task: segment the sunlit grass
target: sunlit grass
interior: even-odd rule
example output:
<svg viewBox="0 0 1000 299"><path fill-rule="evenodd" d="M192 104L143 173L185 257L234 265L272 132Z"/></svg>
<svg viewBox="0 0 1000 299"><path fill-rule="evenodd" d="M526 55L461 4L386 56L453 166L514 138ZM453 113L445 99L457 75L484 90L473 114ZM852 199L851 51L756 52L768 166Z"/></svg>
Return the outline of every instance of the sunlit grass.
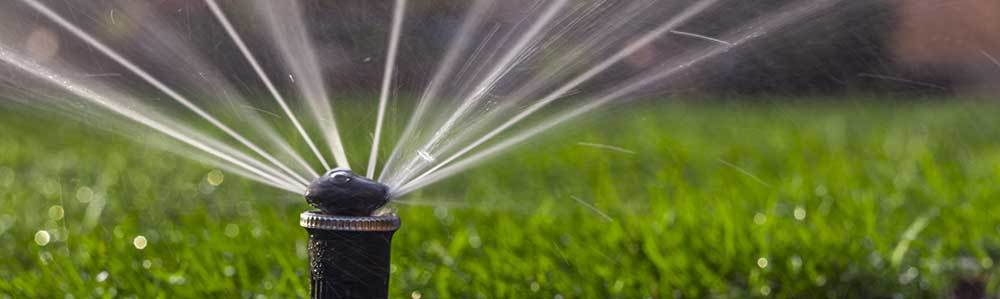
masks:
<svg viewBox="0 0 1000 299"><path fill-rule="evenodd" d="M962 281L998 293L997 260L1000 256L1000 121L1000 105L979 103L907 103L853 104L700 104L647 105L615 110L540 139L480 167L404 199L417 205L397 205L404 224L393 241L392 298L488 297L493 298L650 298L723 296L836 297L947 296ZM45 121L8 111L0 116L0 293L14 298L73 297L300 297L308 295L304 233L296 221L306 206L298 196L267 188L119 137L81 128L78 123ZM592 144L613 146L626 151L596 147Z"/></svg>

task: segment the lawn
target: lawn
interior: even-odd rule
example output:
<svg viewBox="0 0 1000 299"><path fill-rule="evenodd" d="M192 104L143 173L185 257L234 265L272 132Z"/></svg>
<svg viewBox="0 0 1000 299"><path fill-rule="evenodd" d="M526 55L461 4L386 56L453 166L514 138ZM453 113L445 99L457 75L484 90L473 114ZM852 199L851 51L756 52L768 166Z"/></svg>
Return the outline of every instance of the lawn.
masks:
<svg viewBox="0 0 1000 299"><path fill-rule="evenodd" d="M542 138L461 175L407 196L397 207L404 224L393 240L391 291L393 298L555 298L848 297L941 297L982 288L995 296L1000 290L1000 206L1000 104L979 102L870 102L860 99L842 103L828 101L788 102L643 104L613 109ZM116 135L82 127L76 123L0 109L0 298L131 298L302 297L307 295L306 235L298 225L298 214L308 208L299 196L256 184ZM625 150L609 150L591 144L611 145Z"/></svg>

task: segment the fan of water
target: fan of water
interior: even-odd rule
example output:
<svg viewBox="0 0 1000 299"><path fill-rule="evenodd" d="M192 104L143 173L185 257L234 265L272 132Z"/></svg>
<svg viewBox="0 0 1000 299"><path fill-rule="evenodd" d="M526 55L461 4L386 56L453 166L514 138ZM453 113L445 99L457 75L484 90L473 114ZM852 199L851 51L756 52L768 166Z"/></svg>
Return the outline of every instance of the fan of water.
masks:
<svg viewBox="0 0 1000 299"><path fill-rule="evenodd" d="M322 172L335 167L364 167L366 174L388 185L396 198L453 175L553 127L608 104L655 93L669 92L695 80L698 68L779 30L822 21L824 14L841 3L836 0L800 0L749 11L735 0L632 1L576 0L463 1L451 3L345 1L337 4L305 1L135 1L117 0L80 2L21 0L4 2L0 11L0 55L4 97L15 102L139 137L154 132L173 138L156 143L164 148L274 187L298 193ZM342 111L342 105L357 106L357 100L331 100L368 89L360 98L377 98L366 115L357 109ZM405 54L428 44L441 47L439 53L421 60ZM409 34L429 26L440 27L431 41L411 39ZM368 146L367 155L348 157L352 142ZM402 132L388 132L391 115L401 116ZM414 11L439 17L435 22L408 18ZM369 78L357 70L378 66L381 78ZM347 134L346 126L368 134Z"/></svg>

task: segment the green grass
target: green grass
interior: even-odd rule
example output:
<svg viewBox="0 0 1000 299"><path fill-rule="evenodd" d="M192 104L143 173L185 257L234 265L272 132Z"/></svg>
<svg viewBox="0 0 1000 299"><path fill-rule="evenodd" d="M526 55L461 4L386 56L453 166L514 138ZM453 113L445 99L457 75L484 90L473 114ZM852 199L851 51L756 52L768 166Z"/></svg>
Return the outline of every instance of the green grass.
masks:
<svg viewBox="0 0 1000 299"><path fill-rule="evenodd" d="M403 225L393 241L392 298L507 298L836 297L940 297L964 288L958 282L984 287L997 295L1000 251L1000 131L1000 105L981 103L899 103L863 104L680 104L634 106L613 111L534 141L519 150L406 198L434 205L399 205ZM304 231L297 225L299 213L308 208L300 198L229 175L217 186L207 183L212 169L117 136L96 132L71 122L44 121L9 111L0 114L0 293L12 298L107 297L169 298L186 297L300 297L308 295ZM632 150L631 154L580 146L578 141L608 144ZM52 239L41 247L34 238L44 229ZM574 197L608 214L610 221L578 202ZM140 250L133 244L137 236L145 237L148 246Z"/></svg>

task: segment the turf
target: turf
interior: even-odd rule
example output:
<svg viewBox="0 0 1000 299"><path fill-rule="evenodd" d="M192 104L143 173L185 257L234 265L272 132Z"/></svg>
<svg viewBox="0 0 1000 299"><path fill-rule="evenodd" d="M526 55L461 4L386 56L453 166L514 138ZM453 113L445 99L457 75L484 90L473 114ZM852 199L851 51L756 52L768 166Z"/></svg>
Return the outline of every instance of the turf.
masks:
<svg viewBox="0 0 1000 299"><path fill-rule="evenodd" d="M868 103L860 100L844 104L820 103L693 104L643 105L613 110L540 139L480 167L405 198L413 204L397 205L403 224L393 243L391 290L393 298L491 298L846 297L939 297L980 289L997 295L1000 247L1000 118L1000 105L974 102ZM297 224L298 214L307 208L299 196L268 188L126 139L85 128L73 122L38 118L7 110L0 114L0 295L12 298L129 298L302 297L308 295L304 232ZM613 145L628 151L618 151L586 146L580 142Z"/></svg>

